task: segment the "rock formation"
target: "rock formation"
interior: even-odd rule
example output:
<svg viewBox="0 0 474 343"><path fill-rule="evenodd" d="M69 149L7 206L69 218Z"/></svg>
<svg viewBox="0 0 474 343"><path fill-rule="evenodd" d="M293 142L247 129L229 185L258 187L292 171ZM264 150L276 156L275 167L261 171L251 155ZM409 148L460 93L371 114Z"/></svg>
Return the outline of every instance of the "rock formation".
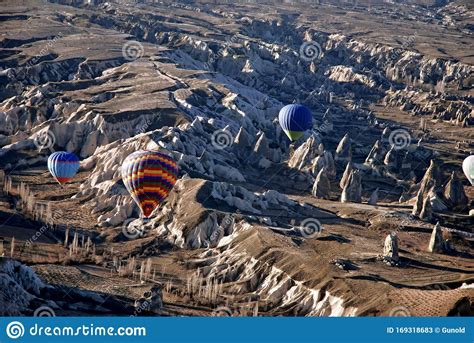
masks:
<svg viewBox="0 0 474 343"><path fill-rule="evenodd" d="M379 140L377 140L369 153L364 163L372 167L375 167L382 164L384 161L384 151L381 145Z"/></svg>
<svg viewBox="0 0 474 343"><path fill-rule="evenodd" d="M419 90L415 91L406 89L388 93L384 100L388 105L395 106L402 106L403 110L414 115L429 115L434 118L438 118L442 120L451 121L461 126L464 125L472 125L472 123L468 120L471 109L468 103L459 99L452 102L447 102L445 92L438 94L433 93L429 95ZM426 128L426 124L423 124L422 128Z"/></svg>
<svg viewBox="0 0 474 343"><path fill-rule="evenodd" d="M318 146L317 153L319 156L323 155L324 151L326 150L323 143L320 143Z"/></svg>
<svg viewBox="0 0 474 343"><path fill-rule="evenodd" d="M384 165L389 169L389 171L395 172L393 171L398 171L399 162L399 158L397 152L393 146L392 145L386 154L383 161Z"/></svg>
<svg viewBox="0 0 474 343"><path fill-rule="evenodd" d="M416 189L412 186L424 176L425 162L435 157L454 170L459 164L456 158L469 154L469 127L473 126L471 93L472 58L458 42L471 40L468 14L457 1L437 1L436 6L377 4L367 12L364 5L322 4L316 7L278 3L263 15L252 5L202 1L141 1L139 5L126 1L94 1L50 0L35 6L2 2L4 29L1 40L0 95L0 167L15 180L33 181L35 195L65 212L53 218L61 225L80 222L81 229L94 240L102 256L72 258L69 265L61 266L63 252L44 235L34 249L22 249L22 260L32 264L40 277L64 268L85 274L79 264L95 262L93 283L81 285L109 292L109 280L98 281L100 265L108 266L115 257L153 258L153 265L176 261L181 268L170 268L157 280L174 279L173 287L187 304L173 308L172 314L210 313L218 301L236 307L248 299L263 315L336 316L382 313L387 300L406 301L399 293L410 292L429 279L467 281L469 276L456 270L468 270L468 259L443 257L439 269L427 268L421 275L412 264L402 273L392 273L389 284L372 280L386 277L386 266L362 262L354 280L341 277L342 271L327 266L329 261L352 274L348 258L380 253L381 231L410 221L410 243L419 242L424 224L408 215L405 206L396 206L395 199L409 200L417 194L414 214L428 220L442 212L443 224L462 233L473 219L450 211L463 205L462 183L452 177L448 185L430 169ZM124 242L123 230L133 226L141 214L121 181L121 166L126 156L139 149L169 152L179 165L178 181L135 241ZM66 288L78 297L88 301L65 301L61 289L46 285L30 290L37 282L30 272L15 264L0 270L0 310L30 316L35 305L51 301L55 310L95 312L129 314L121 301L98 293ZM75 180L54 192L45 164L51 150L68 150L81 157L81 171ZM313 112L312 128L296 141L291 143L277 122L279 108L294 101L306 104ZM419 142L399 150L389 146L392 130L422 118L430 123L410 137ZM366 190L375 190L367 201L374 206L314 200L309 191L317 197L335 196L330 187L337 168L343 202L362 201L361 177ZM187 297L186 281L197 269L213 299ZM135 310L153 311L162 307L161 289L138 299ZM406 34L424 38L408 49L399 33L381 29L388 18ZM301 51L302 41L320 44L320 54L309 62ZM397 240L390 235L385 254L389 263L398 261ZM0 198L1 213L22 202L14 193ZM20 243L23 230L36 229L37 222L25 221L25 228L10 229ZM469 241L456 238L455 247L469 252ZM126 287L123 298L136 299L135 287ZM437 292L415 289L424 301ZM135 43L136 56L126 56L128 44ZM328 227L318 239L311 234L321 232L319 218ZM416 254L416 244L407 244L407 256ZM61 31L63 36L57 41L48 38ZM297 232L295 221L309 232ZM455 300L458 290L443 298ZM112 280L131 283L120 275ZM447 134L447 125L460 125ZM458 151L449 151L458 139ZM417 272L416 281L405 276ZM460 268L443 268L457 262ZM58 282L77 282L60 277ZM119 305L109 307L111 298ZM368 39L359 32L371 32ZM349 14L340 22L343 11Z"/></svg>
<svg viewBox="0 0 474 343"><path fill-rule="evenodd" d="M431 208L433 212L443 212L448 210L448 207L445 202L440 195L433 190L435 189L431 189L428 193L427 195L427 199L429 199L430 205Z"/></svg>
<svg viewBox="0 0 474 343"><path fill-rule="evenodd" d="M310 168L313 161L318 155L318 146L321 142L319 138L315 135L311 135L305 142L296 149L288 163L289 167L301 170L305 168Z"/></svg>
<svg viewBox="0 0 474 343"><path fill-rule="evenodd" d="M311 169L311 173L313 176L317 176L322 169L325 168L325 161L323 157L321 156L317 156L314 160Z"/></svg>
<svg viewBox="0 0 474 343"><path fill-rule="evenodd" d="M341 202L353 202L360 203L361 201L362 188L361 181L361 175L360 171L356 170L352 170L342 192L341 198Z"/></svg>
<svg viewBox="0 0 474 343"><path fill-rule="evenodd" d="M383 256L383 260L387 263L391 265L396 265L399 261L399 260L398 237L396 233L392 233L388 235L387 235L385 240L384 243Z"/></svg>
<svg viewBox="0 0 474 343"><path fill-rule="evenodd" d="M373 206L377 205L378 200L378 196L379 188L377 188L371 195L368 201L369 206L370 205L374 205Z"/></svg>
<svg viewBox="0 0 474 343"><path fill-rule="evenodd" d="M270 167L273 161L275 162L279 162L279 156L274 149L270 149L268 140L266 137L264 132L261 132L258 136L258 138L253 151L257 160L257 165L259 168L266 169Z"/></svg>
<svg viewBox="0 0 474 343"><path fill-rule="evenodd" d="M451 207L455 209L464 210L468 204L468 200L466 195L464 191L464 186L454 172L452 172L449 182L446 185L443 193L446 200Z"/></svg>
<svg viewBox="0 0 474 343"><path fill-rule="evenodd" d="M319 172L317 176L313 186L312 193L316 198L329 199L330 195L330 182L328 177L327 176L326 169L324 166Z"/></svg>
<svg viewBox="0 0 474 343"><path fill-rule="evenodd" d="M419 216L419 218L426 221L431 221L433 217L433 213L431 205L431 200L428 195L427 197L424 198L423 201L422 207Z"/></svg>
<svg viewBox="0 0 474 343"><path fill-rule="evenodd" d="M443 253L444 251L444 244L442 232L439 222L434 226L430 239L430 241L428 246L428 250L429 252L438 253Z"/></svg>
<svg viewBox="0 0 474 343"><path fill-rule="evenodd" d="M341 140L338 145L336 150L335 157L335 162L340 163L344 164L351 161L352 159L352 153L351 140L348 133Z"/></svg>
<svg viewBox="0 0 474 343"><path fill-rule="evenodd" d="M270 157L270 152L269 143L266 137L264 132L261 132L260 134L253 150L255 154L268 158Z"/></svg>
<svg viewBox="0 0 474 343"><path fill-rule="evenodd" d="M241 127L238 132L234 140L234 145L242 150L242 154L248 153L248 149L250 149L253 144L254 140L252 136L242 127Z"/></svg>
<svg viewBox="0 0 474 343"><path fill-rule="evenodd" d="M388 127L385 127L382 133L382 143L385 144L389 143L389 138L391 131Z"/></svg>
<svg viewBox="0 0 474 343"><path fill-rule="evenodd" d="M327 177L330 178L334 178L336 175L336 169L334 161L331 153L330 152L325 150L321 154L321 155L316 157L313 161L313 163L311 167L311 174L314 176L318 175L319 171L324 168L326 172Z"/></svg>
<svg viewBox="0 0 474 343"><path fill-rule="evenodd" d="M421 182L419 191L416 196L416 199L413 210L413 215L420 215L421 212L429 192L433 189L433 192L438 192L442 184L441 175L438 166L434 160L431 160L430 165L425 174Z"/></svg>
<svg viewBox="0 0 474 343"><path fill-rule="evenodd" d="M161 314L163 307L163 294L162 287L159 283L150 289L150 291L145 292L142 297L135 301L134 308L135 306L135 312L137 315L141 313L144 314L148 314L152 313L157 314Z"/></svg>
<svg viewBox="0 0 474 343"><path fill-rule="evenodd" d="M112 295L106 297L102 294L90 291L69 287L45 284L37 275L33 269L19 262L9 258L0 257L0 287L2 290L0 294L0 315L5 316L32 316L36 310L42 306L48 312L48 316L55 315L60 315L65 312L71 315L71 313L90 313L108 315L114 314L119 315L132 314L132 308L121 302Z"/></svg>
<svg viewBox="0 0 474 343"><path fill-rule="evenodd" d="M341 179L339 185L341 189L344 189L346 184L353 169L352 162L348 162L345 169Z"/></svg>
<svg viewBox="0 0 474 343"><path fill-rule="evenodd" d="M324 150L322 154L322 157L324 161L324 165L326 170L326 172L329 178L334 178L336 175L336 168L334 160L331 152L327 150Z"/></svg>

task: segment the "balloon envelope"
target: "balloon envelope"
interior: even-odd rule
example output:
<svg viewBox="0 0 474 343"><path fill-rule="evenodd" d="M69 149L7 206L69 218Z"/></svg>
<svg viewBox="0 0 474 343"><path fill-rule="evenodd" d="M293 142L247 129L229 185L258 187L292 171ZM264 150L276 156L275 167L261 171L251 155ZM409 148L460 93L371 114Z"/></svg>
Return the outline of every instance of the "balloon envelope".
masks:
<svg viewBox="0 0 474 343"><path fill-rule="evenodd" d="M288 137L293 141L301 137L304 133L304 132L312 127L312 116L311 112L308 108L303 105L299 104L292 104L284 106L280 111L279 114L279 121L282 128Z"/></svg>
<svg viewBox="0 0 474 343"><path fill-rule="evenodd" d="M76 174L80 166L79 159L75 154L67 152L61 151L59 152L55 152L48 157L48 163L47 161L48 168L52 176L61 184L67 182L73 178Z"/></svg>
<svg viewBox="0 0 474 343"><path fill-rule="evenodd" d="M149 217L155 209L168 195L176 182L178 174L178 170L177 163L169 156L158 152L146 151L138 151L129 155L123 162L121 171L124 184L134 200L140 208L145 218Z"/></svg>
<svg viewBox="0 0 474 343"><path fill-rule="evenodd" d="M472 185L474 186L474 155L469 155L463 162L463 170L466 176Z"/></svg>

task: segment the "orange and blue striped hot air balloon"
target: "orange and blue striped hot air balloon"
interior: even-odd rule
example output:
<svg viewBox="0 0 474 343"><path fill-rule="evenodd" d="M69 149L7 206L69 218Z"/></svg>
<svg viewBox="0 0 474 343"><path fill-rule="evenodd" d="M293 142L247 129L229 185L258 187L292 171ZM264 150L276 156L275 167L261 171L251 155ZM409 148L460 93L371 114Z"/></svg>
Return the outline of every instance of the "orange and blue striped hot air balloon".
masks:
<svg viewBox="0 0 474 343"><path fill-rule="evenodd" d="M63 151L59 151L51 154L48 158L47 164L50 172L55 179L61 184L65 183L72 179L76 174L80 166L79 159L75 154Z"/></svg>
<svg viewBox="0 0 474 343"><path fill-rule="evenodd" d="M129 155L123 162L121 171L124 184L134 200L140 208L145 221L149 220L151 214L168 195L176 182L178 174L178 170L177 163L169 156L158 152L150 151L138 151Z"/></svg>

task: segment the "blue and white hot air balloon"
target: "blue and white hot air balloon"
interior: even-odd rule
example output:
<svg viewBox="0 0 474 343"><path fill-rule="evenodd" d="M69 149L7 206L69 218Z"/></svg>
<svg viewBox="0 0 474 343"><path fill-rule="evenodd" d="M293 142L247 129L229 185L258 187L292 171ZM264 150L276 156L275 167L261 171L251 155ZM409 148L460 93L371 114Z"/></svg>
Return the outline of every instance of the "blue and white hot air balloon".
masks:
<svg viewBox="0 0 474 343"><path fill-rule="evenodd" d="M280 111L279 114L279 122L283 130L290 139L290 140L294 141L303 136L305 131L312 128L312 116L311 112L308 108L303 105L299 104L292 104L284 106Z"/></svg>
<svg viewBox="0 0 474 343"><path fill-rule="evenodd" d="M55 152L50 155L48 159L48 168L52 176L56 179L58 183L62 184L67 182L73 178L76 174L80 166L79 159L75 154L67 152L61 151L59 152Z"/></svg>
<svg viewBox="0 0 474 343"><path fill-rule="evenodd" d="M463 162L462 168L467 178L474 187L474 155L469 155Z"/></svg>

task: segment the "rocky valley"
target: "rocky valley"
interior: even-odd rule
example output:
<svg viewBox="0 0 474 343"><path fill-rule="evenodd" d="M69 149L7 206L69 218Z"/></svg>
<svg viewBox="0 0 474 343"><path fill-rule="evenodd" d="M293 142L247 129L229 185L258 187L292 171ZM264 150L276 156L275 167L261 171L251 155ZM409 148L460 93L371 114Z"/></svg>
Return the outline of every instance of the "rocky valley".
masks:
<svg viewBox="0 0 474 343"><path fill-rule="evenodd" d="M0 315L323 316L474 316L474 188L462 171L463 160L474 153L474 9L470 1L275 1L165 1L35 0L0 2L0 257ZM180 171L174 188L146 222L142 218L122 179L121 168L126 157L138 150L164 151L176 161ZM312 111L312 128L292 143L280 126L278 114L284 105L302 103ZM80 158L80 168L73 180L60 186L47 171L48 156L57 151L72 152Z"/></svg>

